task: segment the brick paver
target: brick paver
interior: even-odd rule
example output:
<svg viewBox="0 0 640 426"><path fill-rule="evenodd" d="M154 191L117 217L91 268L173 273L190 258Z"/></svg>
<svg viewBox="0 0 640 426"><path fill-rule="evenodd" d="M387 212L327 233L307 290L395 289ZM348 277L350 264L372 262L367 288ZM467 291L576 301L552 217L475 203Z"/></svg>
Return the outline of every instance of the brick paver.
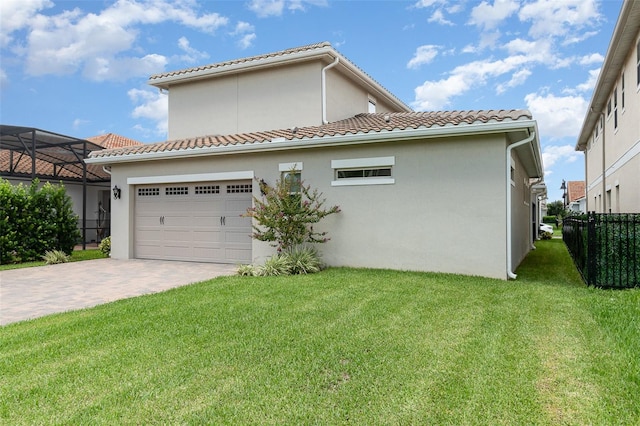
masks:
<svg viewBox="0 0 640 426"><path fill-rule="evenodd" d="M0 325L65 311L85 308L125 298L157 292L223 275L232 275L236 269L235 265L148 260L131 260L100 259L94 260L4 271L0 271Z"/></svg>

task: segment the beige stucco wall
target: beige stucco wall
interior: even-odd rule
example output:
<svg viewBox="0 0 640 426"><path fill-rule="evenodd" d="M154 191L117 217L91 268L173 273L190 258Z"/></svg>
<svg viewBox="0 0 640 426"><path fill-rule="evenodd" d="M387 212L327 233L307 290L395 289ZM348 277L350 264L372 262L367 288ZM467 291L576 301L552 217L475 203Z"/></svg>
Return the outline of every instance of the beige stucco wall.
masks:
<svg viewBox="0 0 640 426"><path fill-rule="evenodd" d="M208 135L223 135L262 130L268 130L321 124L321 64L317 62L309 62L280 68L276 72L264 70L171 86L169 100L169 124L168 135L169 139L177 139Z"/></svg>
<svg viewBox="0 0 640 426"><path fill-rule="evenodd" d="M510 183L510 187L512 192L511 199L511 203L512 213L511 217L512 229L511 239L512 249L512 262L511 267L514 272L531 248L533 240L532 231L532 217L533 213L531 205L531 193L529 185L529 178L526 174L522 164L516 152L512 150L512 163L515 168L514 178Z"/></svg>
<svg viewBox="0 0 640 426"><path fill-rule="evenodd" d="M129 177L248 171L272 184L279 178L279 163L303 162L303 180L324 193L328 204L338 204L343 212L329 217L320 227L330 231L331 242L320 246L326 262L330 265L448 272L506 278L506 200L505 141L500 136L485 136L472 139L454 138L403 143L391 143L267 153L219 156L113 165L112 183L123 188L122 200L112 201L112 257L129 259L133 254L133 220L134 190L126 184ZM331 186L334 173L330 160L378 157L396 157L392 173L396 183L389 185ZM514 210L524 218L515 220L514 244L517 248L514 268L529 248L529 209L517 194L514 198ZM274 252L266 243L253 241L253 256L259 263Z"/></svg>
<svg viewBox="0 0 640 426"><path fill-rule="evenodd" d="M368 112L369 105L369 99L373 100L376 106L376 112L379 113L394 111L393 107L374 95L370 93L362 86L354 84L351 80L347 79L345 75L332 69L328 69L326 78L327 82L327 120L330 122L344 119L352 117L360 113L364 113Z"/></svg>

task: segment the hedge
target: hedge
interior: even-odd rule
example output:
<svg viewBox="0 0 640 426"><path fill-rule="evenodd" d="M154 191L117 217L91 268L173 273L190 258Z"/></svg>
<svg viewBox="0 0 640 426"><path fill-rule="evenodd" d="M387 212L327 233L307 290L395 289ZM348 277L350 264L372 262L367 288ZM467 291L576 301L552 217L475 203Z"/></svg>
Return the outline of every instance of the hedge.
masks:
<svg viewBox="0 0 640 426"><path fill-rule="evenodd" d="M557 216L543 216L542 222L547 224L556 225L558 220Z"/></svg>
<svg viewBox="0 0 640 426"><path fill-rule="evenodd" d="M78 217L73 212L71 199L67 194L63 185L53 185L47 182L40 189L37 178L28 187L22 184L13 185L4 179L0 179L0 264L15 263L40 259L47 250L60 250L70 255L75 245L80 239L80 232L77 228Z"/></svg>

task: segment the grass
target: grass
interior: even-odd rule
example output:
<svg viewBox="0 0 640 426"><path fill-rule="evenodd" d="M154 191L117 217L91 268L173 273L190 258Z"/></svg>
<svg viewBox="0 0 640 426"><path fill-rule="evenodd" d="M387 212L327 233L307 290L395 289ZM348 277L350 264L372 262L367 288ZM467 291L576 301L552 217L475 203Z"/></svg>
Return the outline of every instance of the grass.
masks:
<svg viewBox="0 0 640 426"><path fill-rule="evenodd" d="M71 255L70 262L89 260L104 258L107 257L99 250L92 249L90 250L74 250ZM5 270L27 268L31 267L44 266L45 262L42 260L38 261L34 261L15 264L4 264L0 265L0 271Z"/></svg>
<svg viewBox="0 0 640 426"><path fill-rule="evenodd" d="M306 276L270 277L225 277L157 294L119 301L93 308L5 326L0 329L0 424L437 424L476 425L637 424L640 414L640 290L606 291L587 288L581 281L561 240L541 241L517 271L519 280L510 282L454 275L337 268Z"/></svg>

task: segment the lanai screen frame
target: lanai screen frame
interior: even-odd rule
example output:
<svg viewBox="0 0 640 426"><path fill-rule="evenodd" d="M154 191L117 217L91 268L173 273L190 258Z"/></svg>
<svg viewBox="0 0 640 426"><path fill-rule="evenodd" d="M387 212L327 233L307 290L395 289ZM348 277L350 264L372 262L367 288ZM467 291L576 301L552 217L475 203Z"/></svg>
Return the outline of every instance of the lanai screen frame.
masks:
<svg viewBox="0 0 640 426"><path fill-rule="evenodd" d="M86 250L87 190L87 183L99 183L110 182L110 175L97 165L89 165L84 162L90 152L104 149L105 148L87 140L31 127L8 125L0 125L0 155L8 158L2 158L0 176L5 177L37 178L45 180L56 180L64 182L82 183L82 247ZM30 158L31 168L25 166L23 158ZM46 169L46 173L39 173L36 164L42 169Z"/></svg>

